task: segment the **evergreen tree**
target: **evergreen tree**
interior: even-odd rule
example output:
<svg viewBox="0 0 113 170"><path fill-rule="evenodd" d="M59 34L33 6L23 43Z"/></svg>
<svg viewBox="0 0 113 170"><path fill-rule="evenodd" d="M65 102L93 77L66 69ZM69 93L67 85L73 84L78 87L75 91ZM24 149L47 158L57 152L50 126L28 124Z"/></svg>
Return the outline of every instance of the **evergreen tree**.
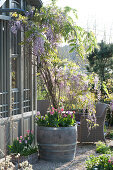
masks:
<svg viewBox="0 0 113 170"><path fill-rule="evenodd" d="M107 44L104 42L102 40L100 44L99 42L99 48L95 48L94 51L95 52L90 53L88 57L87 55L88 62L89 60L89 65L87 67L88 72L95 72L99 77L102 85L103 81L104 81L106 82L109 78L113 77L113 44Z"/></svg>

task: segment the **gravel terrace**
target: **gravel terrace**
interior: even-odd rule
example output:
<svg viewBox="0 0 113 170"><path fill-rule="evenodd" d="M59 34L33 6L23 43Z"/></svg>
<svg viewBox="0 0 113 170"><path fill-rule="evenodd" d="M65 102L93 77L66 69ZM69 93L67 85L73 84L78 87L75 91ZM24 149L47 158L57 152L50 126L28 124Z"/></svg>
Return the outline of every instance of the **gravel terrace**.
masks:
<svg viewBox="0 0 113 170"><path fill-rule="evenodd" d="M87 169L85 167L85 161L88 157L88 156L92 154L97 155L99 155L95 153L96 143L94 145L93 143L89 144L79 144L78 142L77 147L76 156L74 160L70 162L64 163L51 162L40 160L38 160L37 164L32 165L32 169L35 170L83 170ZM11 168L7 168L7 170L15 170L17 169L13 166L9 167ZM4 170L5 169L0 169L0 170ZM107 143L109 143L108 140ZM28 170L30 168L26 169ZM2 161L1 159L0 162Z"/></svg>
<svg viewBox="0 0 113 170"><path fill-rule="evenodd" d="M85 167L85 161L88 156L92 154L97 155L95 152L96 144L81 144L83 145L77 144L77 147L76 156L74 160L70 162L64 163L54 163L46 161L39 160L39 162L37 164L33 165L33 170L83 170L87 169Z"/></svg>

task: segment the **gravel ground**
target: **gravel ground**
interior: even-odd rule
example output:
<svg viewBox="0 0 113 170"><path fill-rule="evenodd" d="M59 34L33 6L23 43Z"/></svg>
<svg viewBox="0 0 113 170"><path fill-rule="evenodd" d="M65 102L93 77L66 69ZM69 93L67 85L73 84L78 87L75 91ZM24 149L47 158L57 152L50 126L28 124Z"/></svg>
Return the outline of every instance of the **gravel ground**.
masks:
<svg viewBox="0 0 113 170"><path fill-rule="evenodd" d="M83 145L77 144L77 147L76 156L74 160L70 162L64 163L56 163L45 161L39 160L39 162L37 164L33 165L33 170L83 170L87 169L85 167L85 161L88 157L88 156L92 154L96 155L95 151L96 145L97 144L81 144Z"/></svg>
<svg viewBox="0 0 113 170"><path fill-rule="evenodd" d="M95 153L96 145L97 144L79 144L78 142L77 147L76 156L74 160L70 162L65 163L47 162L49 161L38 160L37 164L32 165L32 169L35 170L86 170L85 165L85 161L88 157L88 156L92 154L95 155L99 155ZM6 169L8 170L15 170L14 166L10 166L11 167ZM111 141L107 141L108 144ZM30 168L26 169L28 170ZM0 162L2 161L1 159Z"/></svg>

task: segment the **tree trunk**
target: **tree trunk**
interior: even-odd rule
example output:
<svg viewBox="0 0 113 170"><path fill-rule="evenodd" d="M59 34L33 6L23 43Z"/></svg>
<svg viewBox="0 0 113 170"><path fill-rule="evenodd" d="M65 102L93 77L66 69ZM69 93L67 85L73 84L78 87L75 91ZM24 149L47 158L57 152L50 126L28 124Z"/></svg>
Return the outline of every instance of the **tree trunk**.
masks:
<svg viewBox="0 0 113 170"><path fill-rule="evenodd" d="M48 91L49 95L51 99L51 104L52 102L53 107L57 109L58 107L58 103L55 93L55 88L52 80L52 76L48 67L48 63L47 62L43 60L43 62L41 64L41 69L40 67L39 71L42 77Z"/></svg>

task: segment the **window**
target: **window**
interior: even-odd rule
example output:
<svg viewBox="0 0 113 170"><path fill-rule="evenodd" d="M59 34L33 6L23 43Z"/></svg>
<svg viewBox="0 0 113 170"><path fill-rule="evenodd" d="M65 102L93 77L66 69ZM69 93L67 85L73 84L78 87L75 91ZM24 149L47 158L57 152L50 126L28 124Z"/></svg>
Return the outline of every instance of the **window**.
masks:
<svg viewBox="0 0 113 170"><path fill-rule="evenodd" d="M11 63L13 63L11 65L12 69L11 67L12 73L11 71L12 76L11 74L12 78L12 89L15 88L19 87L17 85L17 64L18 66L17 61L17 57L12 57L12 59Z"/></svg>
<svg viewBox="0 0 113 170"><path fill-rule="evenodd" d="M24 103L23 101L24 112L26 112L30 111L30 81L33 81L31 80L30 79L30 63L29 56L30 54L28 50L29 49L31 48L26 45L25 47L24 62Z"/></svg>
<svg viewBox="0 0 113 170"><path fill-rule="evenodd" d="M21 8L21 0L12 0L11 5L12 8Z"/></svg>
<svg viewBox="0 0 113 170"><path fill-rule="evenodd" d="M17 34L15 34L11 33L11 72L12 88L12 115L20 114L19 113L19 68L20 70L19 65L19 61L20 51L19 53L21 46L19 45L20 39L20 33L19 30Z"/></svg>
<svg viewBox="0 0 113 170"><path fill-rule="evenodd" d="M6 21L0 20L0 117L7 117L8 115L8 106L7 99L8 95L7 97L8 94L7 89L8 91L7 83L8 85L7 79L8 67L7 63L8 59L8 42L9 40L7 35L8 29L8 22Z"/></svg>

